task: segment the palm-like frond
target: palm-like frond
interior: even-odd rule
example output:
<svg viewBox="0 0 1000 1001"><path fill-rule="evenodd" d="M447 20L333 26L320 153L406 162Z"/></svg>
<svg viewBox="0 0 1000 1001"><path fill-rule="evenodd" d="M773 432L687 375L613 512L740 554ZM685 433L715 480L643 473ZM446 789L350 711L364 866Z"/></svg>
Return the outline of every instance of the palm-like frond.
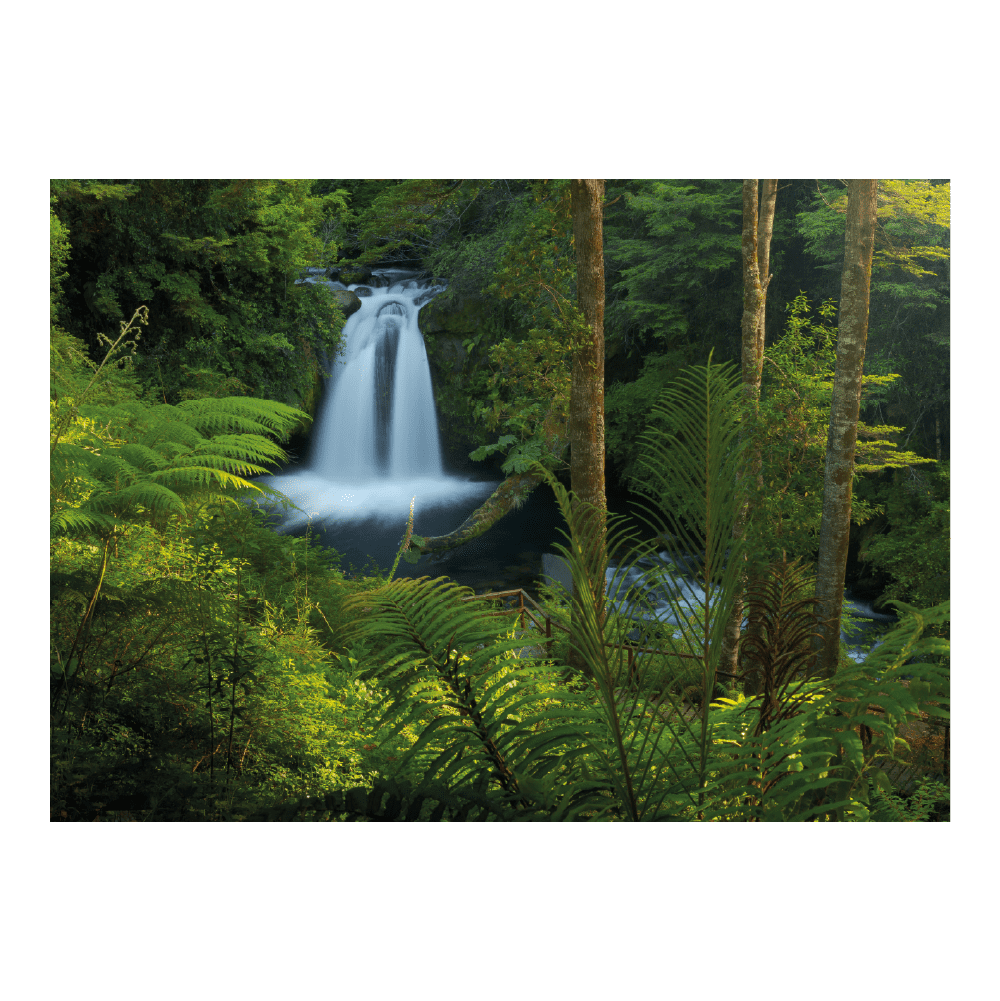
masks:
<svg viewBox="0 0 1000 1001"><path fill-rule="evenodd" d="M760 706L756 734L762 733L779 720L795 713L799 704L799 693L809 678L815 662L812 640L816 634L815 619L816 598L809 596L812 582L805 568L796 562L773 563L766 573L753 579L747 590L747 605L754 630L742 639L743 661L752 663L761 678L761 695L754 702Z"/></svg>
<svg viewBox="0 0 1000 1001"><path fill-rule="evenodd" d="M677 573L671 576L658 569L647 575L659 581L676 630L658 643L687 654L700 664L702 679L700 733L694 742L691 715L676 693L664 688L652 706L648 700L629 709L644 718L628 749L636 755L629 784L636 819L640 819L639 801L649 801L657 811L665 809L680 789L683 794L667 812L704 785L713 751L710 710L725 625L738 592L744 544L732 534L742 498L737 476L740 468L739 414L740 384L734 367L709 364L690 367L664 391L654 411L671 431L652 429L641 436L648 476L646 520L656 531ZM646 551L639 546L619 568L618 575L631 570ZM624 613L630 618L640 609L637 595L625 604ZM653 782L648 797L633 791L636 782ZM618 752L624 770L626 757L624 743ZM601 702L612 712L605 695Z"/></svg>
<svg viewBox="0 0 1000 1001"><path fill-rule="evenodd" d="M737 592L737 584L742 572L744 542L733 538L733 527L743 498L739 480L742 445L739 440L740 388L737 371L730 365L709 365L691 367L668 386L654 410L673 431L648 430L642 437L647 450L644 461L648 482L645 494L655 507L644 505L649 525L660 531L660 539L673 565L703 592L700 599L683 578L675 580L666 597L680 622L690 618L694 608L696 628L681 630L679 638L688 651L701 659L704 671L714 679L725 626Z"/></svg>
<svg viewBox="0 0 1000 1001"><path fill-rule="evenodd" d="M924 714L947 719L948 671L933 661L919 662L922 657L939 657L948 653L948 641L922 635L929 626L942 624L950 617L948 603L922 611L903 606L906 616L862 665L841 670L831 679L801 680L776 698L770 707L760 707L761 697L737 703L725 700L716 714L715 737L731 750L731 760L722 762L706 789L711 792L712 812L719 820L787 820L838 819L848 810L859 819L865 819L868 778L887 785L886 774L878 769L879 762L898 762L897 751L906 744L895 735L900 725ZM864 726L880 734L867 751L859 731ZM759 721L767 715L769 727L761 733Z"/></svg>
<svg viewBox="0 0 1000 1001"><path fill-rule="evenodd" d="M567 490L547 471L543 470L569 528L568 546L555 544L570 568L579 614L571 642L584 657L593 686L592 721L586 733L581 733L591 757L590 768L612 792L618 813L632 820L654 819L676 810L675 793L695 788L698 781L689 781L698 759L692 745L690 723L681 700L668 686L657 690L631 679L626 665L627 653L619 646L625 626L622 619L604 615L603 586L595 586L595 577L604 573L603 562L593 536L600 531L600 522L586 505L572 502ZM651 544L638 544L624 526L625 519L610 513L607 517L607 550L613 551L632 541L632 562L649 552ZM635 597L625 607L628 614L634 612Z"/></svg>

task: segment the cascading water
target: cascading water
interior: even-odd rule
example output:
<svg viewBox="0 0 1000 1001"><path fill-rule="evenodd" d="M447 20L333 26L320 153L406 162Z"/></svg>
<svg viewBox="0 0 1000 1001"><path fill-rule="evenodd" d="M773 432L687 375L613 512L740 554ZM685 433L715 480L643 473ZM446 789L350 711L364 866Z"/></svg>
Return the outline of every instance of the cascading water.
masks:
<svg viewBox="0 0 1000 1001"><path fill-rule="evenodd" d="M416 277L412 271L376 270L369 285L328 282L330 288L355 291L362 305L345 323L343 354L333 362L331 378L316 423L309 468L269 478L269 484L284 493L302 510L288 513L281 529L293 529L310 520L329 527L372 519L388 523L406 519L413 496L417 513L467 502L488 495L496 484L466 481L444 474L429 363L418 323L419 309L444 288ZM317 275L303 280L322 281Z"/></svg>
<svg viewBox="0 0 1000 1001"><path fill-rule="evenodd" d="M404 280L362 298L361 308L346 322L344 355L336 367L318 425L313 452L313 467L318 475L343 482L367 483L380 479L439 478L443 476L436 414L427 355L417 321L419 307L415 300L428 290L415 280Z"/></svg>
<svg viewBox="0 0 1000 1001"><path fill-rule="evenodd" d="M650 606L649 611L633 607L630 618L680 627L689 616L699 614L705 600L705 591L697 579L694 564L678 569L667 552L660 552L656 558L642 558L626 569L610 562L606 571L606 591L610 607L624 613L635 592L643 596ZM844 605L845 620L841 634L852 659L860 663L864 661L869 650L879 645L883 636L899 621L897 616L874 611L869 603L853 600L849 595ZM546 555L543 561L546 575L551 581L561 583L568 591L573 589L568 567L558 557ZM628 635L630 639L637 640L640 632L637 628ZM681 636L679 632L673 631L674 638ZM710 593L716 589L710 585Z"/></svg>

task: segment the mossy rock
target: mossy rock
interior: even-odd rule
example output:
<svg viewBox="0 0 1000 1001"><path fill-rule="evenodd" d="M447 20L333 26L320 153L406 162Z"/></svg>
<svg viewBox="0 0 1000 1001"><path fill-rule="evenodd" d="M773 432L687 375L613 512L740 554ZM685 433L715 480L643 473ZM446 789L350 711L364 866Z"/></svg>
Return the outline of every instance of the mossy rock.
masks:
<svg viewBox="0 0 1000 1001"><path fill-rule="evenodd" d="M372 274L371 269L365 268L354 270L331 271L330 277L337 279L346 285L365 283L371 280Z"/></svg>
<svg viewBox="0 0 1000 1001"><path fill-rule="evenodd" d="M462 338L456 335L439 335L434 338L432 345L428 344L428 354L431 364L443 372L449 372L456 374L462 372L467 356L467 352L462 342Z"/></svg>
<svg viewBox="0 0 1000 1001"><path fill-rule="evenodd" d="M455 300L443 299L439 296L429 303L420 312L420 327L425 334L433 336L449 335L461 339L473 336L490 317L484 300L471 297Z"/></svg>
<svg viewBox="0 0 1000 1001"><path fill-rule="evenodd" d="M318 413L323 397L326 380L320 366L316 363L315 359L310 357L308 361L310 371L308 381L303 389L296 394L297 398L286 402L309 415L312 420L301 420L290 432L291 436L310 434L318 417Z"/></svg>
<svg viewBox="0 0 1000 1001"><path fill-rule="evenodd" d="M361 308L361 300L355 292L348 290L338 290L334 289L332 293L336 299L346 318Z"/></svg>

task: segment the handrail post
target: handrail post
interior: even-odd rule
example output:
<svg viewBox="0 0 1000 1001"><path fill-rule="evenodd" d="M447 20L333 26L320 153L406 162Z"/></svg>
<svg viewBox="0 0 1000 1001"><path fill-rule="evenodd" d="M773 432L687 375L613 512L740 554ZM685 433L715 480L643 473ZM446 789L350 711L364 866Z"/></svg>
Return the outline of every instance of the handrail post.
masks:
<svg viewBox="0 0 1000 1001"><path fill-rule="evenodd" d="M550 660L552 658L551 619L547 614L546 619L547 655Z"/></svg>
<svg viewBox="0 0 1000 1001"><path fill-rule="evenodd" d="M525 627L524 622L524 599L523 601L524 594L523 590L519 588L519 597L520 617L521 629L523 633Z"/></svg>

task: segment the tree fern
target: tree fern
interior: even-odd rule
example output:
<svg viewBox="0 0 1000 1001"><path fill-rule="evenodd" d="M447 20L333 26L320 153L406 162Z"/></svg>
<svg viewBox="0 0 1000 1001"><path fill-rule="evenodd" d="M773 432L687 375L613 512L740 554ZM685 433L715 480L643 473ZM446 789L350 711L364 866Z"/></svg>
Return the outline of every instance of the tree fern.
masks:
<svg viewBox="0 0 1000 1001"><path fill-rule="evenodd" d="M669 430L650 429L641 436L648 479L643 490L649 503L643 506L647 523L659 531L658 538L677 573L670 579L659 573L677 630L671 638L678 648L699 662L702 673L701 715L697 749L699 786L705 783L711 751L710 709L726 624L739 591L744 541L732 536L742 499L738 477L743 446L739 439L740 387L738 372L730 365L713 365L710 360L705 366L690 366L666 388L653 412ZM679 752L686 756L684 735L690 730L680 704L673 704L669 716L675 731L671 767ZM680 570L687 571L700 587L700 596Z"/></svg>
<svg viewBox="0 0 1000 1001"><path fill-rule="evenodd" d="M270 437L283 436L309 417L279 402L242 397L189 400L176 405L146 405L137 399L117 399L101 393L102 386L123 362L127 366L140 335L140 328L149 323L147 307L140 307L114 340L99 334L108 351L99 366L93 364L63 336L55 336L52 348L50 435L50 514L52 534L89 530L104 534L141 511L154 516L185 515L185 500L232 496L232 490L252 490L277 500L285 500L276 491L247 479L268 473L286 454ZM88 382L83 372L88 366L94 371Z"/></svg>
<svg viewBox="0 0 1000 1001"><path fill-rule="evenodd" d="M288 431L305 415L278 402L243 398L188 401L175 407L162 405L149 408L135 400L112 407L80 407L81 423L73 439L55 442L52 452L52 530L55 534L83 527L105 531L143 511L153 516L185 515L189 501L203 502L218 497L231 498L234 490L251 490L282 501L280 493L248 479L265 474L286 456L282 448L264 435Z"/></svg>
<svg viewBox="0 0 1000 1001"><path fill-rule="evenodd" d="M538 712L540 697L535 686L552 680L553 672L528 660L504 656L525 644L523 639L498 639L495 624L464 598L469 592L445 579L403 579L394 581L374 593L353 596L345 601L345 614L359 616L349 635L350 643L375 638L382 640L367 673L387 691L383 712L388 740L408 725L419 725L421 733L410 753L409 767L419 771L424 781L452 791L476 792L524 809L532 800L519 785L525 776L538 796L556 781L556 773L571 774L573 758L585 749L581 735L589 707L569 703ZM566 788L560 795L572 798L579 791Z"/></svg>

